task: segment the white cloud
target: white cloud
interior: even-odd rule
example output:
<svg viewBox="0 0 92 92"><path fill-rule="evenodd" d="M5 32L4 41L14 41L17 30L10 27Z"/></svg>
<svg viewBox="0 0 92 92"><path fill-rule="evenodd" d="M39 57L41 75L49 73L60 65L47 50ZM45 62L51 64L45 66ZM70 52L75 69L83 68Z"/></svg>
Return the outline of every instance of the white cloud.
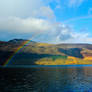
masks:
<svg viewBox="0 0 92 92"><path fill-rule="evenodd" d="M55 22L53 23L45 19L33 18L33 17L25 19L16 17L11 17L13 18L4 19L0 19L0 30L2 30L5 34L10 33L11 33L17 36L19 33L21 37L21 33L22 35L26 35L27 36L28 35L30 34L30 37L30 38L29 38L29 35L28 37L27 39L31 39L31 35L32 33L36 34L36 37L33 39L36 41L44 42L57 43L64 43L69 42L67 43L71 42L69 43L80 42L78 43L87 41L89 42L91 38L89 38L89 34L87 33L78 33L73 30L73 29L68 26L64 25L65 24Z"/></svg>
<svg viewBox="0 0 92 92"><path fill-rule="evenodd" d="M55 17L53 10L49 7L50 0L46 5L46 1L40 0L0 0L0 17L10 17L11 16L24 18L33 17L38 17L38 16L47 18L51 18Z"/></svg>
<svg viewBox="0 0 92 92"><path fill-rule="evenodd" d="M0 33L2 38L6 37L7 40L7 38L12 39L12 37L17 37L15 38L23 37L24 39L25 35L27 39L30 39L33 33L37 35L34 39L35 40L45 42L57 43L68 42L87 42L91 41L91 39L88 34L89 33L84 33L81 35L82 33L78 33L73 30L73 29L68 26L61 23L57 23L56 21L51 21L56 19L54 12L50 7L48 4L48 3L55 2L56 4L56 8L61 8L60 5L60 0L46 0L47 4L46 4L41 0L0 0ZM69 7L73 7L81 5L84 0L70 0L69 3Z"/></svg>
<svg viewBox="0 0 92 92"><path fill-rule="evenodd" d="M40 8L40 7L44 6L44 3L40 0L0 0L0 17L7 17L12 16L23 17L27 17L31 16L33 11L35 11L35 10Z"/></svg>
<svg viewBox="0 0 92 92"><path fill-rule="evenodd" d="M58 5L54 8L57 9L61 9L61 7L62 6Z"/></svg>
<svg viewBox="0 0 92 92"><path fill-rule="evenodd" d="M50 20L55 20L55 18L56 20L55 15L52 9L48 6L42 6L44 7L40 7L37 11L36 9L33 13L34 17L36 15L38 17L46 18Z"/></svg>
<svg viewBox="0 0 92 92"><path fill-rule="evenodd" d="M71 7L78 7L86 0L69 0L68 6Z"/></svg>
<svg viewBox="0 0 92 92"><path fill-rule="evenodd" d="M6 30L12 32L27 33L33 32L37 32L44 31L42 32L49 30L51 27L50 21L49 23L47 20L36 18L30 18L24 19L16 17L10 17L12 18L5 19L1 19L0 22L0 30Z"/></svg>
<svg viewBox="0 0 92 92"><path fill-rule="evenodd" d="M80 42L78 43L82 42L89 41L87 42L91 41L88 33L78 33L73 30L73 29L68 26L61 23L54 22L54 23L51 22L45 19L33 18L33 17L25 19L24 18L12 17L13 18L4 19L0 19L0 30L2 30L5 34L10 33L11 33L17 36L19 33L21 38L21 34L23 35L27 35L25 36L30 35L27 39L30 39L31 38L31 34L33 33L37 35L34 39L36 41L44 42L57 43L64 43L69 42L67 43L71 42L69 43Z"/></svg>

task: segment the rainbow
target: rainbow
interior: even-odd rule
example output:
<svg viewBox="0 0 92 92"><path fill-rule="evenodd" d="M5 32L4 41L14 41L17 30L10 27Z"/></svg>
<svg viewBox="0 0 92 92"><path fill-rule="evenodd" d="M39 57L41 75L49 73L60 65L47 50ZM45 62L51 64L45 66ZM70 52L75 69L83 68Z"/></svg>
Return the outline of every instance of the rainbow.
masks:
<svg viewBox="0 0 92 92"><path fill-rule="evenodd" d="M32 36L30 40L25 41L22 45L17 48L11 56L7 59L3 65L3 67L7 67L7 66L12 59L19 51L25 47L25 45L26 45L32 42L30 41L36 36L38 35L36 34Z"/></svg>
<svg viewBox="0 0 92 92"><path fill-rule="evenodd" d="M24 48L25 45L31 42L31 41L34 37L38 35L38 33L34 35L33 35L31 39L27 41L24 42L23 45L18 47L14 52L6 61L3 65L4 67L7 66L12 59L15 55L16 54L23 48ZM90 16L83 16L75 18L72 18L68 20L64 21L63 22L63 23L67 23L73 21L75 21L81 19L85 19L92 18L92 15L88 15ZM39 31L39 33L40 33L40 32Z"/></svg>

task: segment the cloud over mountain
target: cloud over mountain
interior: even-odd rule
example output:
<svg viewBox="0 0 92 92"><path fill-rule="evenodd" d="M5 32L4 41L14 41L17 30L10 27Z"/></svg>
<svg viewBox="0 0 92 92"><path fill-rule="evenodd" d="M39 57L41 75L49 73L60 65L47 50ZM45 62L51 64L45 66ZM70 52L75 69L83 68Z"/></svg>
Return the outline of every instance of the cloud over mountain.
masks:
<svg viewBox="0 0 92 92"><path fill-rule="evenodd" d="M24 38L29 39L33 38L33 40L42 42L55 43L65 43L70 42L68 43L81 42L91 42L91 37L89 37L89 33L87 32L82 32L76 31L71 27L67 24L67 25L65 24L61 21L57 21L57 17L58 13L56 14L57 13L53 10L56 8L58 8L62 7L61 4L61 0L27 0L0 0L0 35L1 33L0 39L6 40L4 39L8 39L7 40L14 38ZM68 3L70 7L74 7L75 5L79 6L80 5L85 1L83 0L69 0L69 3ZM59 18L62 16L60 15L58 18ZM53 5L50 4L54 3L53 4ZM73 18L72 20L74 20Z"/></svg>
<svg viewBox="0 0 92 92"><path fill-rule="evenodd" d="M21 38L21 34L30 35L27 39L31 39L33 35L30 34L35 34L36 36L32 39L38 41L55 43L68 42L78 42L77 40L78 38L80 42L80 40L82 41L84 39L90 39L88 38L89 34L88 33L84 33L82 36L81 33L79 33L75 32L72 28L64 24L55 22L52 22L46 19L37 18L33 18L33 17L25 19L16 17L10 17L12 18L5 19L1 19L0 22L0 30L4 30L2 31L6 34L8 33L6 32L11 33L15 35L16 33L20 35Z"/></svg>

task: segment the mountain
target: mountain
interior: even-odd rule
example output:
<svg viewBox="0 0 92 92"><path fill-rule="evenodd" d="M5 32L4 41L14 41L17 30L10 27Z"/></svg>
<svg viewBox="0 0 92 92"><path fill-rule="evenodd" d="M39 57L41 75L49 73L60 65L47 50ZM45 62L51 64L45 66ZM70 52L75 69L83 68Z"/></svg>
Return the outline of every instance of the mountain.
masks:
<svg viewBox="0 0 92 92"><path fill-rule="evenodd" d="M92 64L92 44L67 44L69 43L65 44L52 44L42 43L38 43L33 41L21 39L14 39L7 42L1 41L0 42L0 65L4 65L5 63L6 62L10 60L8 59L12 60L7 64L10 65L36 65L34 64L41 65L59 65L76 64ZM13 55L13 59L12 57ZM20 48L22 49L19 49Z"/></svg>

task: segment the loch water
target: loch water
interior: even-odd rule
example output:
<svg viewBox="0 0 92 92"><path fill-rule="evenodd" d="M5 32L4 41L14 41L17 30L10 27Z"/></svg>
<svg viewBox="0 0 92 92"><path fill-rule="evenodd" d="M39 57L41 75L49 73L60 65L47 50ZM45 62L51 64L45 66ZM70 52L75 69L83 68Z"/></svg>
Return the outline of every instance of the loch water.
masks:
<svg viewBox="0 0 92 92"><path fill-rule="evenodd" d="M0 68L0 92L92 92L92 67L31 67L29 68L30 67L22 68L24 67L20 68L16 68L10 67L12 68L7 67L5 68Z"/></svg>

